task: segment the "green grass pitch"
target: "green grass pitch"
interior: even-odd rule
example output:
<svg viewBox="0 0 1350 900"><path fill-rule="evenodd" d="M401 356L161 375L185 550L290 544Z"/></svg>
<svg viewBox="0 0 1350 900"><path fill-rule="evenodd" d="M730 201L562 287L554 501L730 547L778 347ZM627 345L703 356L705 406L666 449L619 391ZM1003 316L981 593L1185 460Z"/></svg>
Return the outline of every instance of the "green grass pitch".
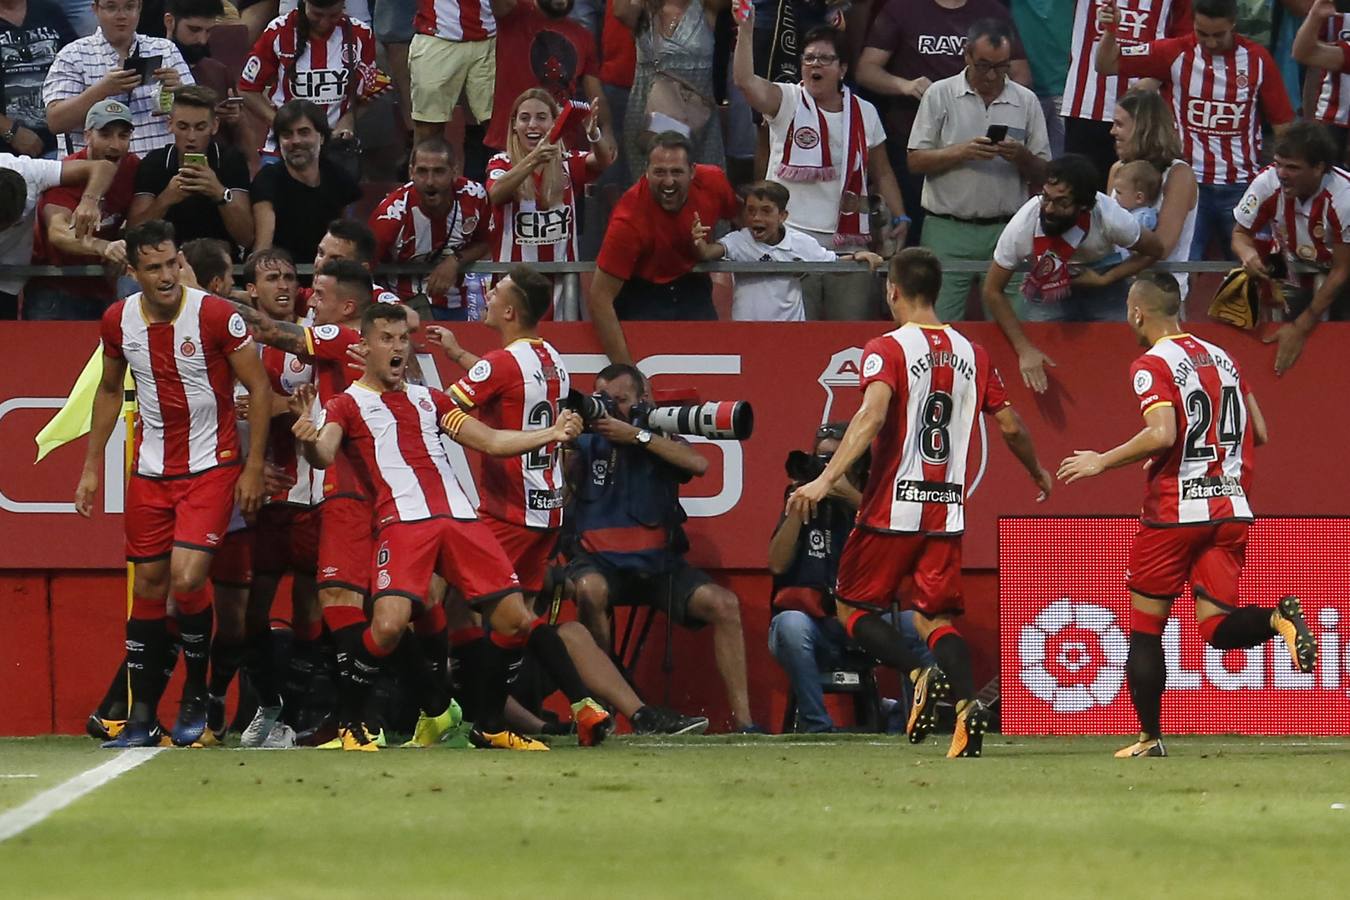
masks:
<svg viewBox="0 0 1350 900"><path fill-rule="evenodd" d="M0 845L0 891L6 896L476 897L480 898L1059 897L1336 897L1350 887L1350 741L1218 738L1173 739L1169 759L1120 761L1110 757L1119 739L1018 739L991 735L980 760L944 760L945 735L913 748L902 737L615 739L593 751L558 743L550 753L391 749L375 754L310 751L168 750ZM0 740L0 815L114 756L82 738Z"/></svg>

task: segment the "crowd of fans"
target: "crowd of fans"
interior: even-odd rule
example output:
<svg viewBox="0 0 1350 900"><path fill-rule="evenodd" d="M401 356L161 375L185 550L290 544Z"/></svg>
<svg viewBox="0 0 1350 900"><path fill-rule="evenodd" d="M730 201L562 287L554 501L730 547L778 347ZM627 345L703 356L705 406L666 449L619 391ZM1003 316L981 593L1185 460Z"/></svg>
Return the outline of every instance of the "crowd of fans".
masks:
<svg viewBox="0 0 1350 900"><path fill-rule="evenodd" d="M1020 354L1029 384L1043 383L1042 360L1018 321L1120 320L1130 278L1157 260L1238 259L1256 281L1285 280L1281 351L1287 366L1318 319L1342 313L1340 182L1350 114L1342 15L1326 0L860 0L659 0L281 0L0 0L0 264L105 266L105 273L0 280L0 318L92 319L126 290L121 230L155 217L172 221L181 240L224 240L236 261L273 246L309 261L333 218L365 219L377 236L376 263L427 264L427 275L398 275L395 293L436 320L478 319L488 282L461 270L469 262L597 261L585 308L613 361L628 362L622 319L715 319L712 280L694 269L701 261L862 261L837 273L736 279L733 319L881 319L880 260L906 244L926 245L945 259L991 263L987 271L951 272L938 307L943 319L996 318ZM1308 169L1304 192L1277 210L1258 176L1274 160L1274 195L1290 195L1289 166ZM97 228L76 227L80 200L102 205ZM110 185L97 180L73 160L112 165ZM388 173L378 172L379 148L394 150ZM1299 112L1318 128L1292 127Z"/></svg>

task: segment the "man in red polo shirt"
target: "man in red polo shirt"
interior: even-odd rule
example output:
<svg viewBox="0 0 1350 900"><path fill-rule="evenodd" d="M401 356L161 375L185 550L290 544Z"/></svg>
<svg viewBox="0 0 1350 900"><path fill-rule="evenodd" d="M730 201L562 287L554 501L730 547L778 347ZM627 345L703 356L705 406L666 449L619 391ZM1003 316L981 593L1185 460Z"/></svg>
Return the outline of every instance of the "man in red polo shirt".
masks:
<svg viewBox="0 0 1350 900"><path fill-rule="evenodd" d="M588 300L589 312L605 352L613 363L633 363L619 320L716 320L710 276L691 271L700 260L690 236L696 218L713 228L718 220L732 220L739 214L740 202L721 168L693 164L689 139L672 131L656 135L649 151L647 173L623 195L614 211L599 254Z"/></svg>

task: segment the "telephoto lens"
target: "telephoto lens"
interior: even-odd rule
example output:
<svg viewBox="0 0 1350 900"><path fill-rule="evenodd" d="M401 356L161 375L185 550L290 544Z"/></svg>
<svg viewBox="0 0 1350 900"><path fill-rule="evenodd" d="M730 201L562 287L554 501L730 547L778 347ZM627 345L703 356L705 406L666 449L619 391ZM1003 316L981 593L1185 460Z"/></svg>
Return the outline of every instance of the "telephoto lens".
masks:
<svg viewBox="0 0 1350 900"><path fill-rule="evenodd" d="M709 401L698 404L677 406L659 406L651 410L647 417L648 427L662 432L701 436L708 439L745 441L752 436L754 424L753 410L749 401Z"/></svg>

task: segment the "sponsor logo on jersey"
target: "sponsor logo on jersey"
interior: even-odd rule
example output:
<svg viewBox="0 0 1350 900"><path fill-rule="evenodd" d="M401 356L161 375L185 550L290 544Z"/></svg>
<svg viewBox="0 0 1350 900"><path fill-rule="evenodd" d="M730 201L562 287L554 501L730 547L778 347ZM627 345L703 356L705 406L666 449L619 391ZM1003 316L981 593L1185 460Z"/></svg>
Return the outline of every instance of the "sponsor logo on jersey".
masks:
<svg viewBox="0 0 1350 900"><path fill-rule="evenodd" d="M543 490L531 489L526 491L526 504L529 509L539 511L549 511L562 508L564 504L564 499L560 490Z"/></svg>
<svg viewBox="0 0 1350 900"><path fill-rule="evenodd" d="M1188 101L1184 110L1184 125L1200 131L1235 133L1241 130L1242 116L1245 105L1240 103L1199 98L1193 98Z"/></svg>
<svg viewBox="0 0 1350 900"><path fill-rule="evenodd" d="M470 381L478 383L484 382L491 376L492 370L491 363L486 359L480 359L470 370L467 376Z"/></svg>
<svg viewBox="0 0 1350 900"><path fill-rule="evenodd" d="M229 334L236 338L242 338L247 334L248 330L247 326L242 317L239 313L235 312L229 318L227 327Z"/></svg>
<svg viewBox="0 0 1350 900"><path fill-rule="evenodd" d="M516 243L523 245L541 245L558 243L567 239L572 232L572 209L566 205L547 210L530 210L518 212L514 215L512 227Z"/></svg>
<svg viewBox="0 0 1350 900"><path fill-rule="evenodd" d="M1134 389L1137 395L1144 396L1151 387L1153 383L1153 378L1151 373L1146 370L1142 369L1135 373L1133 384Z"/></svg>
<svg viewBox="0 0 1350 900"><path fill-rule="evenodd" d="M896 483L895 494L895 501L921 503L958 504L962 502L964 490L962 485L952 483L921 480L901 480Z"/></svg>
<svg viewBox="0 0 1350 900"><path fill-rule="evenodd" d="M340 330L339 326L335 324L323 324L314 328L314 335L322 340L334 340L339 336Z"/></svg>
<svg viewBox="0 0 1350 900"><path fill-rule="evenodd" d="M322 105L329 105L340 102L345 98L349 72L345 69L312 69L304 71L294 71L291 83L294 98L307 100Z"/></svg>
<svg viewBox="0 0 1350 900"><path fill-rule="evenodd" d="M1244 497L1245 493L1239 479L1233 476L1208 476L1194 479L1182 479L1181 484L1181 499L1186 500L1202 500L1223 497Z"/></svg>
<svg viewBox="0 0 1350 900"><path fill-rule="evenodd" d="M873 353L868 356L864 361L862 369L862 377L867 378L875 376L881 371L883 364L883 360L879 354Z"/></svg>

